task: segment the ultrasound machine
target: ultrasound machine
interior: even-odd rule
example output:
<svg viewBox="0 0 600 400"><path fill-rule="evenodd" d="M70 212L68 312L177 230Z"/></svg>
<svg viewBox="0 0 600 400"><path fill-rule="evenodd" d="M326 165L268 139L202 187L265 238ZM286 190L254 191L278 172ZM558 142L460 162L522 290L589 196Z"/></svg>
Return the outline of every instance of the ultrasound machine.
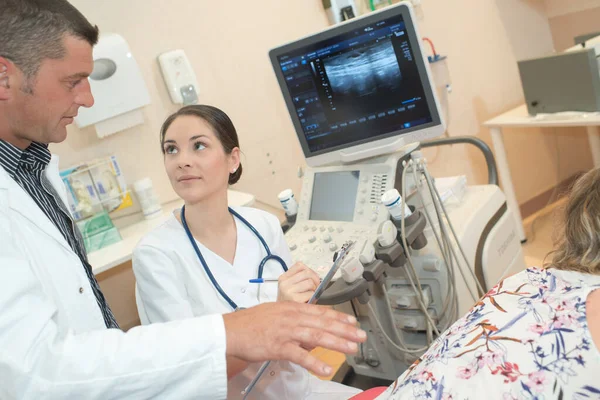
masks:
<svg viewBox="0 0 600 400"><path fill-rule="evenodd" d="M506 275L526 268L514 220L499 187L494 184L470 186L458 183L443 191L439 179L432 179L420 147L431 145L431 140L444 134L445 125L410 4L400 3L271 50L270 58L308 167L304 176L294 224L285 234L293 259L304 263L322 275L326 273L341 245L350 239L356 242L337 279L324 293L320 301L357 317L369 338L356 355L346 357L356 374L391 380L395 379L428 348L435 338L461 316L488 290ZM408 207L410 215L392 219L381 196L395 187Z"/></svg>

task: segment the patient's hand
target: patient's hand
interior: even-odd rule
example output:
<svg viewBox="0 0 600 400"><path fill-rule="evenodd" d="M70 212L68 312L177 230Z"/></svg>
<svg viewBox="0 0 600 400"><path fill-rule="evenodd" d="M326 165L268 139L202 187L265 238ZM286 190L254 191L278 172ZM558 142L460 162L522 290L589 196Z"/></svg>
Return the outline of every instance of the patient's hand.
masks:
<svg viewBox="0 0 600 400"><path fill-rule="evenodd" d="M292 301L302 303L304 303L308 301L314 293L320 282L320 279L317 273L302 263L296 263L286 272L279 277L278 282L278 292L277 301Z"/></svg>

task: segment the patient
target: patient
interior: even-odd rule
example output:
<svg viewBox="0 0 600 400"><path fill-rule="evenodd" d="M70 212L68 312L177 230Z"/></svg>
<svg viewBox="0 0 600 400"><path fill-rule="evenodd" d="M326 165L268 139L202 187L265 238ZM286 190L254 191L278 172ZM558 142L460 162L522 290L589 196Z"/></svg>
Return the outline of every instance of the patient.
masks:
<svg viewBox="0 0 600 400"><path fill-rule="evenodd" d="M481 299L466 316L459 320L442 335L423 356L377 399L600 399L600 289L600 257L600 168L587 173L575 183L565 208L564 227L550 261L544 268L531 268L502 281Z"/></svg>

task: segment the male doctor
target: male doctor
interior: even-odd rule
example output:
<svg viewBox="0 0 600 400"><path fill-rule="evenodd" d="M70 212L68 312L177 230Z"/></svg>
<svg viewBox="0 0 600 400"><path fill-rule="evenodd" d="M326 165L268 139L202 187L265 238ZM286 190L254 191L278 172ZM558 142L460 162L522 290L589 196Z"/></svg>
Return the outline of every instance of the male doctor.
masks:
<svg viewBox="0 0 600 400"><path fill-rule="evenodd" d="M121 331L92 273L80 235L65 206L65 194L58 173L57 159L48 152L48 144L66 140L66 126L72 122L80 107L92 107L93 100L87 78L93 70L92 47L98 40L98 29L65 0L0 0L0 399L72 398L77 399L202 398L217 399L226 397L227 357L254 362L270 359L285 359L299 364L319 374L328 374L327 366L310 355L304 348L322 346L349 353L356 350L356 343L365 340L365 334L355 327L353 318L321 307L297 304L273 303L234 313L135 328L126 333Z"/></svg>

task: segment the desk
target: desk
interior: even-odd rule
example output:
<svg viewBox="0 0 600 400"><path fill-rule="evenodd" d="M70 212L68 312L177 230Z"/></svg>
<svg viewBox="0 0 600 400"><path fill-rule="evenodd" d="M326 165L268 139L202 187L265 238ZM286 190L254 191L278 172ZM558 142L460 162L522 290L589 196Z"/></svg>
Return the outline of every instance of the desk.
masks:
<svg viewBox="0 0 600 400"><path fill-rule="evenodd" d="M586 127L595 169L600 167L600 132L598 128L600 124L600 113L589 113L571 117L571 116L550 115L541 117L534 117L529 115L525 104L485 122L484 125L490 129L499 174L502 186L507 199L508 206L512 211L516 220L519 237L522 242L526 240L523 224L518 202L517 202L511 177L503 139L502 128L512 127L510 128L559 127Z"/></svg>
<svg viewBox="0 0 600 400"><path fill-rule="evenodd" d="M146 219L119 230L122 240L116 243L103 248L89 254L89 261L92 266L95 275L99 274L126 262L131 260L133 250L142 238L146 234L166 221L170 216L173 210L179 208L183 205L183 201L180 200L163 205L163 212L159 215L151 219ZM255 199L253 195L236 191L228 190L228 201L230 206L251 206Z"/></svg>

